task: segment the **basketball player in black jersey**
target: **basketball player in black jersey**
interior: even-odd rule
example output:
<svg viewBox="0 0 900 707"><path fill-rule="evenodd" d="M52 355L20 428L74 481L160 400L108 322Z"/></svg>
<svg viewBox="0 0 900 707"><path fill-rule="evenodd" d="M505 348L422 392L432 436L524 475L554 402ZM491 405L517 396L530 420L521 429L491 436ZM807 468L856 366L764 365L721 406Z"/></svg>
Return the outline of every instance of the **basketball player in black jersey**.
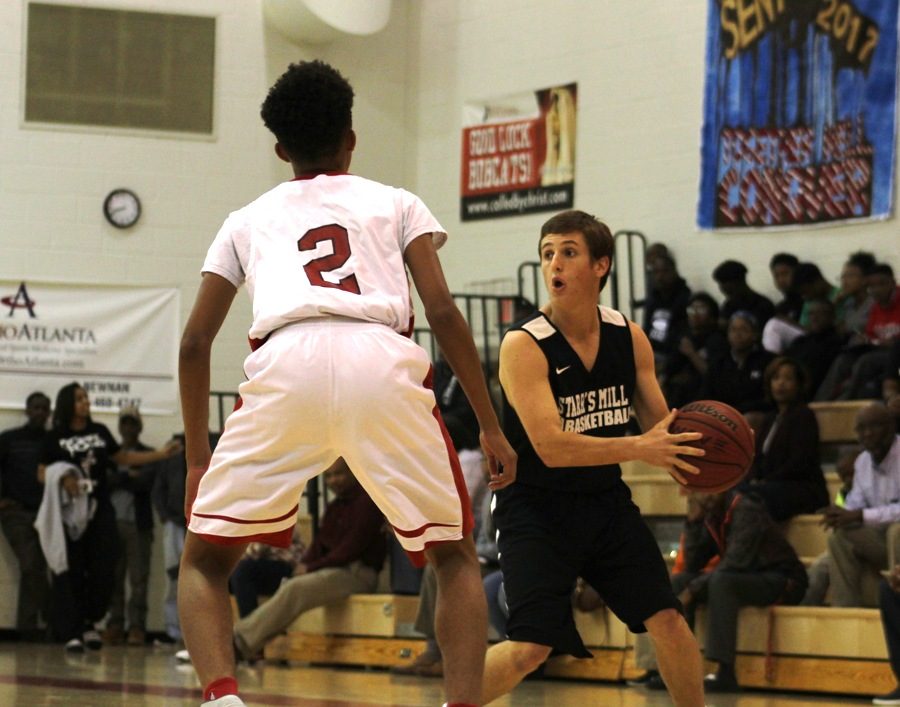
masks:
<svg viewBox="0 0 900 707"><path fill-rule="evenodd" d="M612 611L635 632L649 631L659 657L659 669L678 707L703 706L702 667L699 649L672 591L661 552L621 478L620 461L639 460L664 468L679 479L698 470L682 457L703 455L699 448L678 446L702 436L696 433L671 434L667 431L675 413L668 410L655 376L652 349L641 328L616 311L596 304L612 263L613 239L607 227L583 211L566 211L551 218L542 228L539 250L549 301L542 309L517 323L504 338L500 354L500 378L504 394L506 434L519 455L517 483L497 492L495 514L501 563L509 606L508 640L488 650L483 696L485 704L507 692L554 651L589 658L574 624L570 596L578 576L595 588ZM645 434L624 436L632 409Z"/></svg>

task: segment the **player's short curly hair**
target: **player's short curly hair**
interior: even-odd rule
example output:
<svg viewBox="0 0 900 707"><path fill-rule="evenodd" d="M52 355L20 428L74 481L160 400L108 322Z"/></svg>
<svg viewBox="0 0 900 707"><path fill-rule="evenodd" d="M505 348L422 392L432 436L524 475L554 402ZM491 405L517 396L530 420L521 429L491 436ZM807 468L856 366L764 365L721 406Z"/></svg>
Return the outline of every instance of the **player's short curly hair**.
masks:
<svg viewBox="0 0 900 707"><path fill-rule="evenodd" d="M557 214L544 223L541 229L539 245L540 254L540 243L547 234L561 234L573 232L580 232L583 236L587 245L592 259L597 260L603 257L608 257L611 271L614 249L614 240L609 227L594 216L578 210L569 210ZM609 271L601 278L600 285L601 292L609 276Z"/></svg>
<svg viewBox="0 0 900 707"><path fill-rule="evenodd" d="M306 162L336 154L346 133L352 126L353 89L347 80L335 69L322 61L316 60L291 64L286 71L271 88L261 108L261 116L266 127L272 132L291 158Z"/></svg>

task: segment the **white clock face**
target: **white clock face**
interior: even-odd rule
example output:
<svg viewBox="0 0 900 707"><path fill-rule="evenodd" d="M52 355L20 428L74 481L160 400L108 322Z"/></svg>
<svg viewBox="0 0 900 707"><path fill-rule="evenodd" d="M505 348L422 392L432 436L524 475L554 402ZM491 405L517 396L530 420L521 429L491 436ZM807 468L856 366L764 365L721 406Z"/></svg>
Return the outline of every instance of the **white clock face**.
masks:
<svg viewBox="0 0 900 707"><path fill-rule="evenodd" d="M125 189L118 189L108 195L104 203L104 213L108 221L113 225L119 228L127 228L135 224L140 216L141 210L140 202L134 193Z"/></svg>

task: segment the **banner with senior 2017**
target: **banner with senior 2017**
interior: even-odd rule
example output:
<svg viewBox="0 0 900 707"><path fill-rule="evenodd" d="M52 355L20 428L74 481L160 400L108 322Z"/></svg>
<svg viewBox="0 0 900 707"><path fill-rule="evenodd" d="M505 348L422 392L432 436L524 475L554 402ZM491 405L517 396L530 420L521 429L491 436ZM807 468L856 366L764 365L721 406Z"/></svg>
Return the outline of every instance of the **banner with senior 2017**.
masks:
<svg viewBox="0 0 900 707"><path fill-rule="evenodd" d="M172 414L176 409L177 381L176 377L180 311L178 290L173 288L103 286L0 280L0 407L21 410L30 392L41 391L54 400L57 389L75 380L88 391L94 412L116 412L124 406L137 406L143 414Z"/></svg>
<svg viewBox="0 0 900 707"><path fill-rule="evenodd" d="M887 218L892 212L895 148L898 0L709 0L704 118L698 224L701 228L798 226L819 223Z"/></svg>

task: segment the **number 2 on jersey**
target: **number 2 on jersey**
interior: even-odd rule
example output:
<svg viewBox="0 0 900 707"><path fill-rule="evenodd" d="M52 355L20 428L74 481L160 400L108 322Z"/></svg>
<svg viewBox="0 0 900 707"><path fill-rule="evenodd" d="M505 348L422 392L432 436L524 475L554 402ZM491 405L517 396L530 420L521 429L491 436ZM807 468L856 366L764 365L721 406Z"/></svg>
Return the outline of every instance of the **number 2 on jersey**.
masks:
<svg viewBox="0 0 900 707"><path fill-rule="evenodd" d="M332 253L311 260L303 266L305 272L311 285L339 289L355 294L361 294L355 274L351 274L340 279L337 283L328 281L323 278L323 273L333 271L342 267L350 257L351 253L348 232L344 227L336 224L332 224L308 230L298 241L298 251L306 251L315 250L319 243L323 241L329 241L332 245Z"/></svg>

